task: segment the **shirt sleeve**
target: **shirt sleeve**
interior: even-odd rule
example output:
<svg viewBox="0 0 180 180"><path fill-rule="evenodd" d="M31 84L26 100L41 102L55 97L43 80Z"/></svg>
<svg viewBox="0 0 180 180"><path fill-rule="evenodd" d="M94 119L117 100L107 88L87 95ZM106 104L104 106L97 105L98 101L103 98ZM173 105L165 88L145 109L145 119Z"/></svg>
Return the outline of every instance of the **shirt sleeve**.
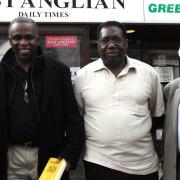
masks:
<svg viewBox="0 0 180 180"><path fill-rule="evenodd" d="M163 115L164 113L164 103L162 89L160 82L159 76L155 71L154 77L152 82L152 86L151 89L152 87L151 91L152 89L150 100L150 104L149 102L150 106L151 116L154 117L159 117Z"/></svg>
<svg viewBox="0 0 180 180"><path fill-rule="evenodd" d="M77 75L75 78L73 86L74 90L74 92L77 103L78 104L81 115L84 115L85 111L84 101L81 94L81 83L82 85L80 78L81 77Z"/></svg>

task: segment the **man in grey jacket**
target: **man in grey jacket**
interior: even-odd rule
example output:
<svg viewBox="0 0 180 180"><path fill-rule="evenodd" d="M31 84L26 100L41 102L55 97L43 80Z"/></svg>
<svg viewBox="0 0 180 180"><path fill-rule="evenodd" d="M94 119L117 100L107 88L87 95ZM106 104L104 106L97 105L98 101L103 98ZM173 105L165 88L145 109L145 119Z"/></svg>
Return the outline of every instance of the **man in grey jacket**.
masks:
<svg viewBox="0 0 180 180"><path fill-rule="evenodd" d="M177 78L165 86L164 90L164 94L166 106L166 113L164 129L164 163L163 168L164 176L163 180L179 180L180 178L179 173L179 155L180 149L178 148L180 144L179 142L180 136L178 135L180 130L180 128L178 128L178 120L180 123L180 103L179 105L180 99L180 78Z"/></svg>

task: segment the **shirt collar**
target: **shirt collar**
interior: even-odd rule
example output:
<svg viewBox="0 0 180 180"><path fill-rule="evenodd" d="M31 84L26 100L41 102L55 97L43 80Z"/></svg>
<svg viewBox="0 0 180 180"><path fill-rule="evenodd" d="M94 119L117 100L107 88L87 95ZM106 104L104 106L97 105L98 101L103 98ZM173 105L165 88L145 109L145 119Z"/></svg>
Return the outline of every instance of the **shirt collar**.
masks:
<svg viewBox="0 0 180 180"><path fill-rule="evenodd" d="M135 70L137 68L135 63L133 59L129 58L126 54L127 63L125 67L123 68L125 69L129 69L127 70L134 69Z"/></svg>
<svg viewBox="0 0 180 180"><path fill-rule="evenodd" d="M100 57L97 61L96 59L96 64L97 65L93 66L93 71L96 72L94 71L99 71L103 69L107 69L105 65L104 65L102 60Z"/></svg>
<svg viewBox="0 0 180 180"><path fill-rule="evenodd" d="M133 60L126 55L127 63L123 70L127 69L125 70L128 71L131 69L135 69L134 70L136 69L136 65ZM100 58L99 58L96 63L96 66L93 67L93 70L94 72L99 71L103 69L108 69L103 63L102 59Z"/></svg>

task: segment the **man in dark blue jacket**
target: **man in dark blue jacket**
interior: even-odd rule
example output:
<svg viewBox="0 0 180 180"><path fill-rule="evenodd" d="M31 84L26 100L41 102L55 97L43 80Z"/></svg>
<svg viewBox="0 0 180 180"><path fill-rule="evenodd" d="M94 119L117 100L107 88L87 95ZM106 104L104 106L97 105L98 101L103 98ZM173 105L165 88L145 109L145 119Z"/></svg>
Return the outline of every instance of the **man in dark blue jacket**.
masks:
<svg viewBox="0 0 180 180"><path fill-rule="evenodd" d="M65 159L68 165L62 179L65 180L69 179L68 170L75 168L78 159L81 151L84 139L84 132L83 121L80 116L75 100L72 87L69 68L63 64L49 59L43 55L41 48L39 46L39 36L37 24L31 19L23 17L19 17L11 22L9 28L9 40L11 47L6 53L1 61L0 72L0 143L0 179L3 180L37 179L41 173L47 162L50 157L60 157Z"/></svg>

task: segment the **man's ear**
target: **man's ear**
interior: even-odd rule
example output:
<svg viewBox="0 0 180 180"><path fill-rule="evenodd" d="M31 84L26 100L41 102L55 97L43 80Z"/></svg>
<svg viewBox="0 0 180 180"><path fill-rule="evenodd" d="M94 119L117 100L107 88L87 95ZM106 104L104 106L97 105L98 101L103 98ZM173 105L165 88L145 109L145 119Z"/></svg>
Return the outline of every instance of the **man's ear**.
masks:
<svg viewBox="0 0 180 180"><path fill-rule="evenodd" d="M97 44L98 52L100 49L100 45L98 41L97 40Z"/></svg>
<svg viewBox="0 0 180 180"><path fill-rule="evenodd" d="M12 42L10 37L8 37L9 44L12 46Z"/></svg>
<svg viewBox="0 0 180 180"><path fill-rule="evenodd" d="M36 38L37 44L40 45L40 38L39 33Z"/></svg>
<svg viewBox="0 0 180 180"><path fill-rule="evenodd" d="M128 39L126 39L125 44L125 48L128 49Z"/></svg>

